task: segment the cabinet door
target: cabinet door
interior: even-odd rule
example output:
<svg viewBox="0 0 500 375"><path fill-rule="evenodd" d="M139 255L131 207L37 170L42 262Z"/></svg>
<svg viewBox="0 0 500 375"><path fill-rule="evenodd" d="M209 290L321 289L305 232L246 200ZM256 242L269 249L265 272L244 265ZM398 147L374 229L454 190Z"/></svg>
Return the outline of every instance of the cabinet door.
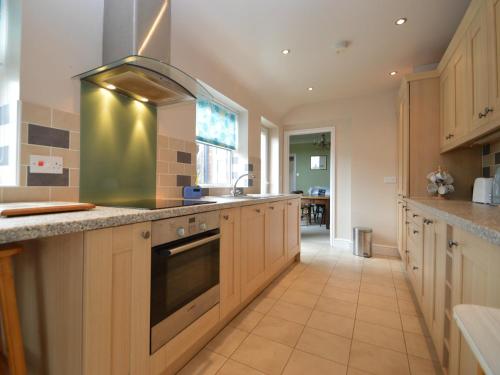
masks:
<svg viewBox="0 0 500 375"><path fill-rule="evenodd" d="M287 220L286 228L287 244L287 255L288 259L295 257L300 251L300 199L292 199L287 202L286 212Z"/></svg>
<svg viewBox="0 0 500 375"><path fill-rule="evenodd" d="M441 146L443 147L451 142L451 133L452 135L455 119L455 100L454 93L455 91L452 66L448 65L441 75L440 80L441 115Z"/></svg>
<svg viewBox="0 0 500 375"><path fill-rule="evenodd" d="M399 197L404 197L408 196L409 165L409 84L405 82L401 89L399 98L398 121L398 193Z"/></svg>
<svg viewBox="0 0 500 375"><path fill-rule="evenodd" d="M150 222L85 232L84 241L84 295L83 362L84 374L96 375L101 374L149 374L150 300L150 279L151 257Z"/></svg>
<svg viewBox="0 0 500 375"><path fill-rule="evenodd" d="M221 319L225 318L232 311L239 306L241 299L241 278L240 269L241 265L240 242L240 208L234 208L232 209L222 210L220 215L221 219L220 224L221 237L220 244L220 311Z"/></svg>
<svg viewBox="0 0 500 375"><path fill-rule="evenodd" d="M434 223L431 219L425 219L423 229L423 265L422 306L423 314L428 327L432 327L434 303L434 287L435 277L436 255L436 237Z"/></svg>
<svg viewBox="0 0 500 375"><path fill-rule="evenodd" d="M266 254L265 259L266 277L270 278L278 272L284 265L287 259L286 244L287 240L286 233L286 226L287 222L285 201L280 202L268 203L266 211L266 229L265 233L266 237Z"/></svg>
<svg viewBox="0 0 500 375"><path fill-rule="evenodd" d="M265 216L266 208L266 204L261 204L241 208L241 299L244 300L255 292L266 281L265 266L266 238L265 240L266 222Z"/></svg>
<svg viewBox="0 0 500 375"><path fill-rule="evenodd" d="M489 105L489 76L488 51L487 8L485 3L477 12L472 21L466 36L469 62L469 83L471 106L471 120L472 130L488 122L488 116L481 115Z"/></svg>
<svg viewBox="0 0 500 375"><path fill-rule="evenodd" d="M500 294L499 290L500 278L498 271L500 267L500 254L498 247L483 240L467 232L454 228L453 234L454 240L457 244L453 251L452 305L463 304L475 304L497 308L500 308ZM475 374L477 363L474 355L461 335L456 325L453 321L451 335L450 374Z"/></svg>
<svg viewBox="0 0 500 375"><path fill-rule="evenodd" d="M488 0L488 28L490 32L489 35L489 45L490 77L490 106L494 111L487 116L492 120L498 120L500 117L500 0Z"/></svg>

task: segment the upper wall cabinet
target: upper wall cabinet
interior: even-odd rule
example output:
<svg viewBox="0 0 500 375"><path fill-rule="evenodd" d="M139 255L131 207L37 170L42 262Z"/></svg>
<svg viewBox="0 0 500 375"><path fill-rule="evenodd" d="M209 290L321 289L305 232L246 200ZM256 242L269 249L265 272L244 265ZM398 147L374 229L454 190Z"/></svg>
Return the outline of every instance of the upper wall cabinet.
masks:
<svg viewBox="0 0 500 375"><path fill-rule="evenodd" d="M500 0L473 0L439 67L441 74L441 151L445 152L463 145L467 145L480 138L500 128L500 61L499 57L500 49Z"/></svg>

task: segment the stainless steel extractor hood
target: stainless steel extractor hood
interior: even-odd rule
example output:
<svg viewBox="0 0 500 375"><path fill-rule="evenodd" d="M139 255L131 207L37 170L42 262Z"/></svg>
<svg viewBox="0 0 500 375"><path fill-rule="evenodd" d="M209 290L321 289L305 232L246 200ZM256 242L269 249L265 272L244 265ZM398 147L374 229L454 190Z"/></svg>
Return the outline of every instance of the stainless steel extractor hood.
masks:
<svg viewBox="0 0 500 375"><path fill-rule="evenodd" d="M170 0L104 0L103 37L103 61L105 65L96 68L75 77L121 93L135 99L161 106L199 98L211 99L211 95L201 82L195 78L169 64L170 58Z"/></svg>

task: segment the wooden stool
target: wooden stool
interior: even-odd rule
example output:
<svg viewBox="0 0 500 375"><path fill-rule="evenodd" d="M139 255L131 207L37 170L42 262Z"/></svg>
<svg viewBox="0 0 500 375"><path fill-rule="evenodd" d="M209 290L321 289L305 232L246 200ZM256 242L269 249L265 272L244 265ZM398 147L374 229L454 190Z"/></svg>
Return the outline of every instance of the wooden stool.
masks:
<svg viewBox="0 0 500 375"><path fill-rule="evenodd" d="M0 247L0 305L4 332L7 344L9 375L26 375L26 368L23 343L22 339L13 275L12 261L11 257L22 252L22 247L18 246L12 246L8 247ZM0 354L6 355L4 350L0 346ZM4 370L0 367L0 375L5 374Z"/></svg>

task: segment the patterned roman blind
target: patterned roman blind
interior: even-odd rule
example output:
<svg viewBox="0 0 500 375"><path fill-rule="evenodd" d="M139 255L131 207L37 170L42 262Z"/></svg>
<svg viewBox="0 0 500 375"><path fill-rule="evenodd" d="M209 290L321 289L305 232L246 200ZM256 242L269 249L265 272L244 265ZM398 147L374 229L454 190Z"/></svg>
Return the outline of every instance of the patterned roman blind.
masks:
<svg viewBox="0 0 500 375"><path fill-rule="evenodd" d="M236 114L214 103L203 100L197 101L196 116L196 139L201 142L233 150L235 150L237 145L237 118Z"/></svg>

